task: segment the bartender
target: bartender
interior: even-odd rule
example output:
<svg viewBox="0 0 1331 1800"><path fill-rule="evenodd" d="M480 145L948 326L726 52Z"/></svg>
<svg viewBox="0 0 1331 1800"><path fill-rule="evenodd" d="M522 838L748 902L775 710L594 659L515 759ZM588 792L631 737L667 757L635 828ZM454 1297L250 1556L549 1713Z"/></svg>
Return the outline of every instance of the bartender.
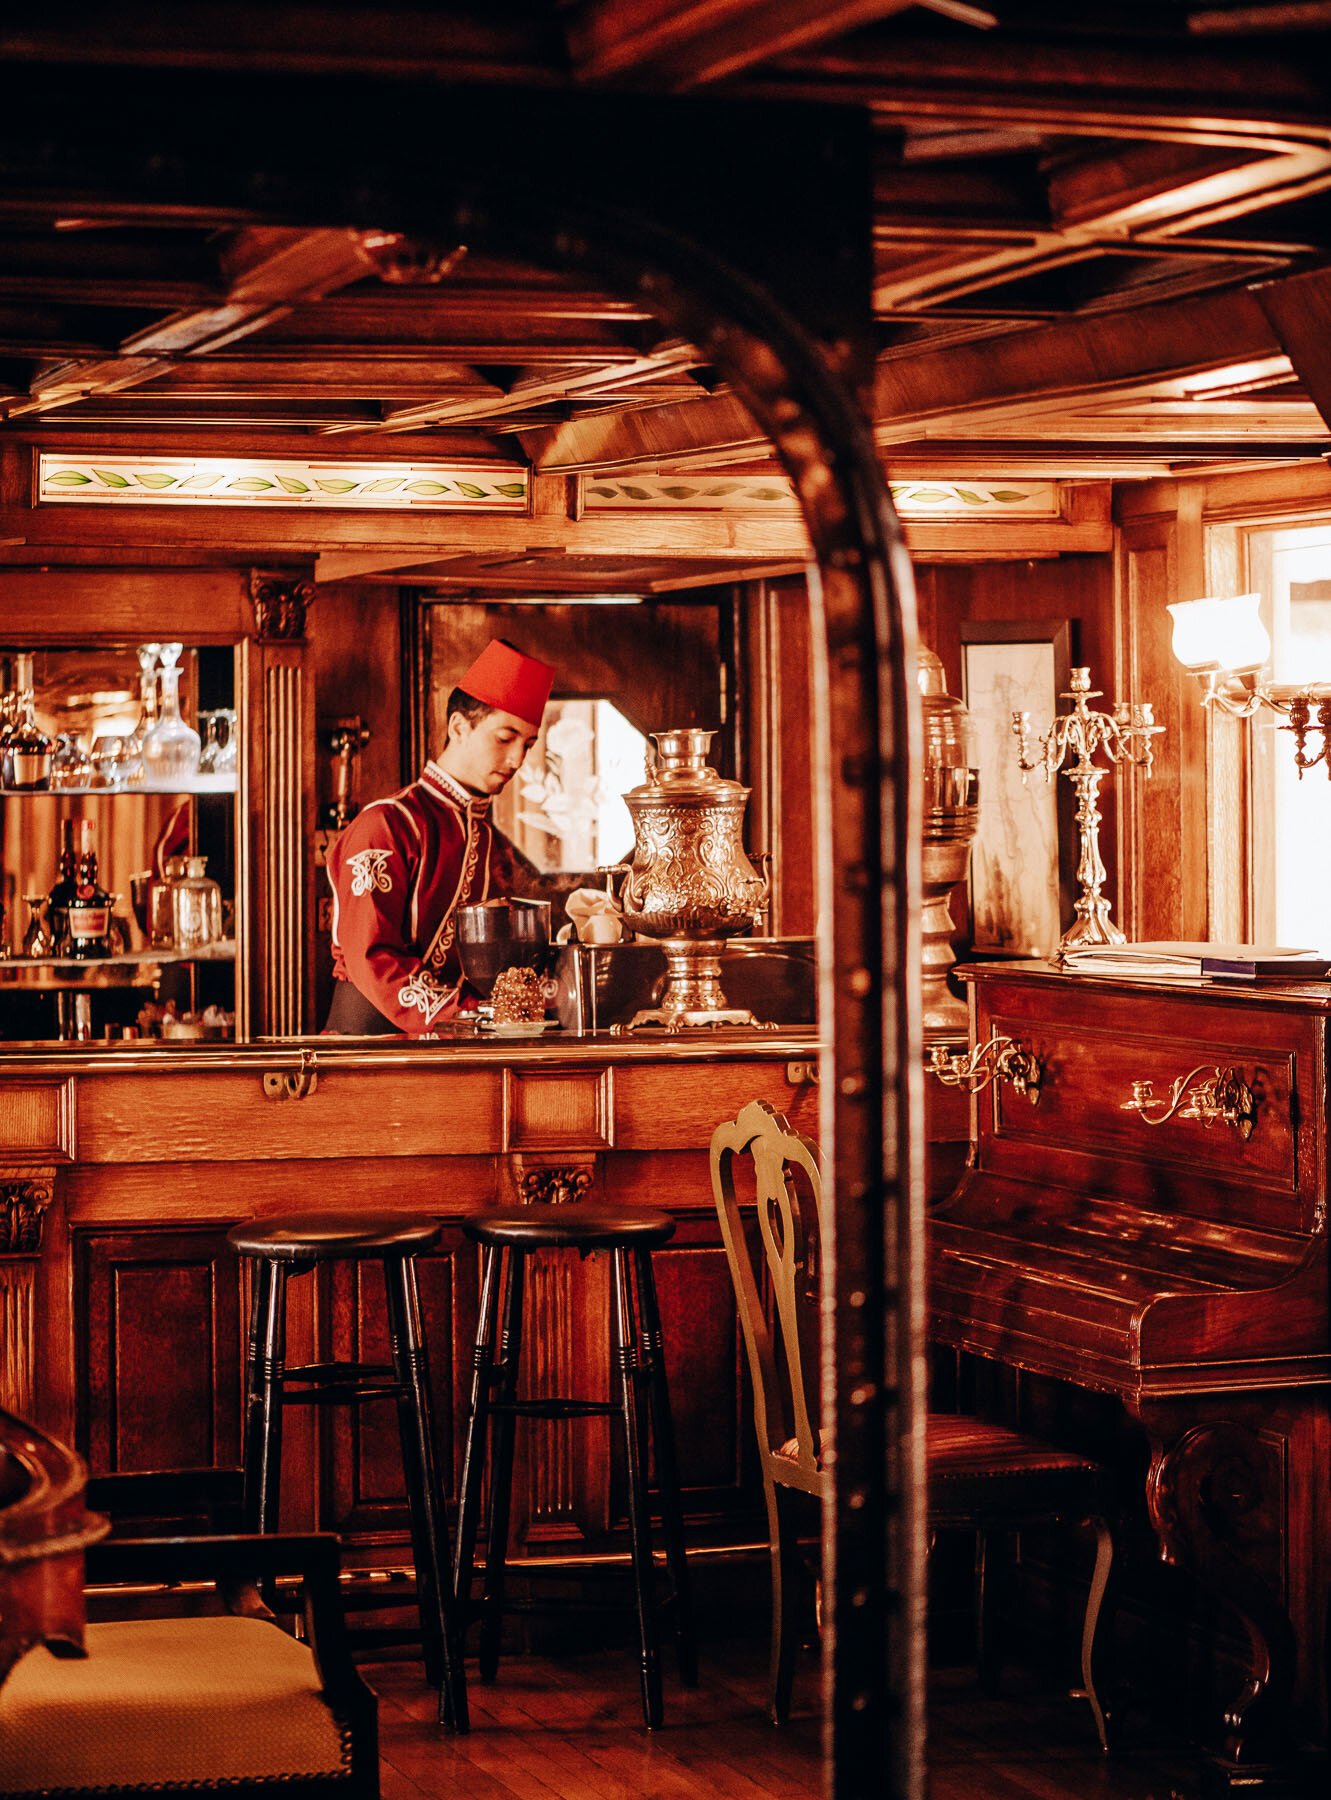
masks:
<svg viewBox="0 0 1331 1800"><path fill-rule="evenodd" d="M468 669L447 701L445 745L417 780L395 794L367 805L336 840L327 868L333 889L334 998L325 1030L343 1034L423 1033L466 1008L472 997L464 983L454 942L456 909L511 892L515 868L513 848L495 830L488 816L492 799L505 788L535 742L554 674L552 667L495 638Z"/></svg>

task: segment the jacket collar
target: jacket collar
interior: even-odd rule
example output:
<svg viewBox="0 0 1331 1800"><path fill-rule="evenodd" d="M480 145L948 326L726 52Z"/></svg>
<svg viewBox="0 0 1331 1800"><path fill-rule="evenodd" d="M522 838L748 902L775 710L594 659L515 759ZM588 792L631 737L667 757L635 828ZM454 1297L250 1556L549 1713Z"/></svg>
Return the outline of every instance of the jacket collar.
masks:
<svg viewBox="0 0 1331 1800"><path fill-rule="evenodd" d="M483 817L489 812L491 797L474 793L443 769L436 760L432 759L427 762L421 777L421 784L436 797L469 812L473 816Z"/></svg>

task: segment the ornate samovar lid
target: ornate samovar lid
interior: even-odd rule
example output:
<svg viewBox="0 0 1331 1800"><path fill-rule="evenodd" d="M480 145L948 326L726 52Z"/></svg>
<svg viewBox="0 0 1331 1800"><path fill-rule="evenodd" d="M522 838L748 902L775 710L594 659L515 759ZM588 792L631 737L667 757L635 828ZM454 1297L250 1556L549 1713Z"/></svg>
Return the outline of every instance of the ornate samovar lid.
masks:
<svg viewBox="0 0 1331 1800"><path fill-rule="evenodd" d="M675 728L650 734L656 746L656 766L648 780L623 795L628 807L666 801L673 804L695 802L718 806L747 800L750 790L742 784L720 775L706 760L716 731L702 728Z"/></svg>

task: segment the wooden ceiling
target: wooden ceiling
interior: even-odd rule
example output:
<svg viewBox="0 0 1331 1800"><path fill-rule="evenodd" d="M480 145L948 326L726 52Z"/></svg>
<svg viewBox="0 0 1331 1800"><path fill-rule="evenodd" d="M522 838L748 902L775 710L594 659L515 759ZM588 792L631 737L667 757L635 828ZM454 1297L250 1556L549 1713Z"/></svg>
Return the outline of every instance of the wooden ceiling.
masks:
<svg viewBox="0 0 1331 1800"><path fill-rule="evenodd" d="M31 70L159 68L417 76L504 88L703 94L749 102L814 101L868 110L874 130L875 431L892 478L1023 475L1086 481L1319 458L1331 451L1331 84L1331 0L1086 0L923 0L508 0L507 5L154 3L120 0L115 7L70 4L0 21L0 67L11 93ZM524 461L547 479L600 472L764 469L767 445L695 347L669 339L642 304L455 246L427 251L392 235L44 211L19 189L0 192L0 444L342 456L482 457ZM566 591L624 578L610 537L578 566L559 548ZM690 561L679 547L642 569L645 586L714 577L715 556ZM515 541L495 549L516 584L559 572ZM791 559L793 543L755 544L753 565ZM483 555L452 570L458 581L483 578Z"/></svg>

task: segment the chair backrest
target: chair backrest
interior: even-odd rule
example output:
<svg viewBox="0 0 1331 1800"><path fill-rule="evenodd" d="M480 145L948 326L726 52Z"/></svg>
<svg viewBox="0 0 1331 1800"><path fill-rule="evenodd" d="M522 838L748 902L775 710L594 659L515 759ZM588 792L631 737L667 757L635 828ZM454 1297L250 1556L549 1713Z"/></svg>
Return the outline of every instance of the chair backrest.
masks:
<svg viewBox="0 0 1331 1800"><path fill-rule="evenodd" d="M820 1418L820 1300L819 1291L821 1187L815 1145L765 1102L752 1101L714 1133L710 1148L713 1191L730 1268L754 1390L755 1424L765 1463L775 1457L783 1467L770 1470L779 1478L816 1492L822 1481ZM752 1158L760 1255L751 1246L736 1188L735 1156ZM764 1269L771 1295L771 1324L758 1277Z"/></svg>
<svg viewBox="0 0 1331 1800"><path fill-rule="evenodd" d="M0 1684L27 1649L45 1642L62 1654L82 1653L85 1614L83 1599L84 1549L105 1533L107 1521L85 1510L86 1469L76 1453L16 1416L0 1410Z"/></svg>

